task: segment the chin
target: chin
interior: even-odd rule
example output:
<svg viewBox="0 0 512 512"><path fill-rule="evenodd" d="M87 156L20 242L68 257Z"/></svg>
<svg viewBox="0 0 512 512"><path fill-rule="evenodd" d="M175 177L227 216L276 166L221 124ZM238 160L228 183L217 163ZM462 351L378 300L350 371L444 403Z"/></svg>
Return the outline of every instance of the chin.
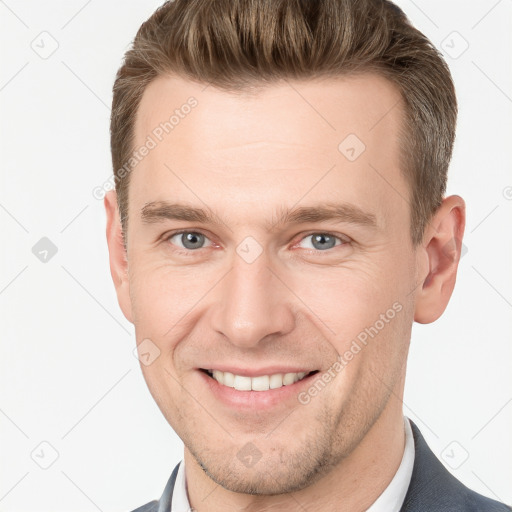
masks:
<svg viewBox="0 0 512 512"><path fill-rule="evenodd" d="M294 450L272 447L269 454L264 455L250 467L243 464L236 455L243 449L235 448L235 455L229 450L217 453L210 451L199 457L189 448L190 451L207 476L223 488L232 492L253 495L278 495L298 491L305 488L321 478L336 463L333 459L332 448L325 443L318 444L314 443L316 450L310 445L298 447Z"/></svg>

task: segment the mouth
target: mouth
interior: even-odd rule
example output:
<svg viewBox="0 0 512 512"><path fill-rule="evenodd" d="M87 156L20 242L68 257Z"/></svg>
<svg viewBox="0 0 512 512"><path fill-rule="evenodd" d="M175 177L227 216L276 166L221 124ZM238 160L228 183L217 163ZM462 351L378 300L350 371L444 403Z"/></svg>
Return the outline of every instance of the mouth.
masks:
<svg viewBox="0 0 512 512"><path fill-rule="evenodd" d="M319 372L319 370L315 370L308 372L276 373L274 374L254 376L253 377L234 374L230 372L225 372L215 369L199 369L204 373L223 386L232 388L238 391L267 391L280 388L291 385L295 383Z"/></svg>

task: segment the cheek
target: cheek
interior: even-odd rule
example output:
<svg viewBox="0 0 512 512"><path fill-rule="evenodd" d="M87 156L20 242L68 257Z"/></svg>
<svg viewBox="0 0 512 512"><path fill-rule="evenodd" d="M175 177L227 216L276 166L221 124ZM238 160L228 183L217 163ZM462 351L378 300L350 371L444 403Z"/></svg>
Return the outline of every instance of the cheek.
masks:
<svg viewBox="0 0 512 512"><path fill-rule="evenodd" d="M353 333L353 329L357 327L363 327L370 321L375 321L379 314L390 307L398 295L394 282L388 283L389 273L373 264L362 264L356 263L347 266L316 269L312 268L299 272L290 273L286 278L302 306L301 307L313 320L316 316L315 324L324 325L322 329L327 334L339 336L345 333Z"/></svg>
<svg viewBox="0 0 512 512"><path fill-rule="evenodd" d="M180 322L190 313L212 285L206 274L201 273L201 278L197 277L199 273L191 268L181 269L162 266L142 265L137 268L134 264L135 271L130 274L130 292L136 325L144 336L150 337L151 335L158 339L167 338L175 338L175 329L179 328Z"/></svg>
<svg viewBox="0 0 512 512"><path fill-rule="evenodd" d="M352 371L364 363L365 359L374 357L381 361L386 361L391 357L404 334L404 320L410 284L408 273L402 270L404 266L398 259L398 255L390 256L383 253L370 258L361 259L343 267L337 267L314 269L289 275L291 286L302 304L300 308L313 324L321 331L336 353L351 363Z"/></svg>

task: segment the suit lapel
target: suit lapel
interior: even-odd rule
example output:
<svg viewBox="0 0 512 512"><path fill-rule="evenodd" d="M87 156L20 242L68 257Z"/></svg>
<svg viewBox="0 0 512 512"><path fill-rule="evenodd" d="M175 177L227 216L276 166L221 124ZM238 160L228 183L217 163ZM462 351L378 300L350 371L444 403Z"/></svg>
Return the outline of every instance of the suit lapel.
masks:
<svg viewBox="0 0 512 512"><path fill-rule="evenodd" d="M445 510L451 506L455 506L460 498L467 489L445 468L430 449L415 423L409 419L414 437L415 447L415 459L410 484L400 512L421 512L427 510Z"/></svg>
<svg viewBox="0 0 512 512"><path fill-rule="evenodd" d="M159 502L158 512L171 512L171 508L173 492L174 487L179 467L181 462L175 466L175 467L168 481L160 499Z"/></svg>

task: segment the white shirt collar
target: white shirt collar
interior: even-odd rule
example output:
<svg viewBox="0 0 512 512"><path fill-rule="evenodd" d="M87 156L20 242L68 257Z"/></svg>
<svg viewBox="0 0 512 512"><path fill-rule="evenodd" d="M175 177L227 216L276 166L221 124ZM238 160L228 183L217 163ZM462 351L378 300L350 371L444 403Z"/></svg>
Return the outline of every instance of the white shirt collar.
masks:
<svg viewBox="0 0 512 512"><path fill-rule="evenodd" d="M403 456L399 467L392 480L384 491L370 507L366 512L399 512L405 498L410 482L414 465L415 451L414 440L412 430L408 420L404 415L405 437L405 446ZM191 507L187 496L184 461L183 459L180 464L175 482L171 508L172 512L191 512Z"/></svg>

